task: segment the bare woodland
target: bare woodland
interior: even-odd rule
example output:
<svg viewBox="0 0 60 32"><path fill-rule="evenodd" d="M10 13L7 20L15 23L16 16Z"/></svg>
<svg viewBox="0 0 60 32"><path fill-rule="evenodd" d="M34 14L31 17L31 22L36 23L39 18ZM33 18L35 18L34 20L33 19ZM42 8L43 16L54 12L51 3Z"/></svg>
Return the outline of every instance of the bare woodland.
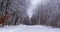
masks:
<svg viewBox="0 0 60 32"><path fill-rule="evenodd" d="M49 3L47 2L47 4L44 5L44 4L37 6L36 11L37 11L32 17L30 21L28 16L27 16L26 12L27 8L29 6L29 1L26 2L26 0L0 0L0 19L1 17L4 18L4 17L1 16L6 16L6 15L9 15L11 18L8 17L9 19L7 19L4 25L19 25L19 24L24 24L24 25L49 25L49 26L60 27L60 0L50 0L50 2ZM1 19L0 20L1 20Z"/></svg>

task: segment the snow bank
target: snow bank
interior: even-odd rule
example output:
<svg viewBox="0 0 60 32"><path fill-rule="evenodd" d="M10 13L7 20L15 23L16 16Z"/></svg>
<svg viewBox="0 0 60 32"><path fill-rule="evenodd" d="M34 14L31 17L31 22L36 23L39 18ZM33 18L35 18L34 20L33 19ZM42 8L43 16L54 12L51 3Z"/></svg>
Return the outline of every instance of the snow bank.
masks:
<svg viewBox="0 0 60 32"><path fill-rule="evenodd" d="M0 28L0 32L60 32L60 29L58 28L54 28L47 26L37 25L33 26L21 25L17 25L15 26L6 26L2 28Z"/></svg>

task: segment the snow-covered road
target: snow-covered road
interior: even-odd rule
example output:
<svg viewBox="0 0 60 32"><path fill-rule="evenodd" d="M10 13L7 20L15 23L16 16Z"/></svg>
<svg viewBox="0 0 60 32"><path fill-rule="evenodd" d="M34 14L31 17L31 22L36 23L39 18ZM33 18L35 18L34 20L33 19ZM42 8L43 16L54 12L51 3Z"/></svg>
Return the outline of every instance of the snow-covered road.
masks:
<svg viewBox="0 0 60 32"><path fill-rule="evenodd" d="M0 32L60 32L60 29L58 28L53 28L49 26L47 27L48 26L38 25L33 26L21 25L17 25L15 26L6 26L2 28L0 28Z"/></svg>

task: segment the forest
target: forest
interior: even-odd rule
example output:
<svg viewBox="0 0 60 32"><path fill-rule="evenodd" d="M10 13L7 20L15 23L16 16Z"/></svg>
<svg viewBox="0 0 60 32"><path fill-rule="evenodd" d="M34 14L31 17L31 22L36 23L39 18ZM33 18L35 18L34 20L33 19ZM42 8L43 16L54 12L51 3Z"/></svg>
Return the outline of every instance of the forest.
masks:
<svg viewBox="0 0 60 32"><path fill-rule="evenodd" d="M41 3L38 3L38 5L37 4L35 9L33 8L32 13L33 13L32 17L29 19L29 16L27 15L28 13L26 13L28 8L31 9L31 8L29 8L30 7L30 5L33 7L35 6L33 4L30 4L31 3L31 0L0 0L0 24L2 24L4 26L4 25L19 25L19 24L24 24L24 25L48 25L48 26L53 26L53 27L60 27L60 0L46 0L46 2L44 0L42 0L42 2ZM32 5L33 5L33 6ZM34 12L34 13L33 12Z"/></svg>

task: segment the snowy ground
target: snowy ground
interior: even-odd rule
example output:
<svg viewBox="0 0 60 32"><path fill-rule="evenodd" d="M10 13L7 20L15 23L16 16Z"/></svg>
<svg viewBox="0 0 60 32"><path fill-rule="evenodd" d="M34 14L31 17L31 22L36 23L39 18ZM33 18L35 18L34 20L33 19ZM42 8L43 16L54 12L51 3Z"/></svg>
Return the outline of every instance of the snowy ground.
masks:
<svg viewBox="0 0 60 32"><path fill-rule="evenodd" d="M58 28L53 28L48 26L47 28L47 26L39 25L32 26L22 25L18 25L16 26L6 26L2 28L0 28L0 32L60 32L60 29Z"/></svg>

